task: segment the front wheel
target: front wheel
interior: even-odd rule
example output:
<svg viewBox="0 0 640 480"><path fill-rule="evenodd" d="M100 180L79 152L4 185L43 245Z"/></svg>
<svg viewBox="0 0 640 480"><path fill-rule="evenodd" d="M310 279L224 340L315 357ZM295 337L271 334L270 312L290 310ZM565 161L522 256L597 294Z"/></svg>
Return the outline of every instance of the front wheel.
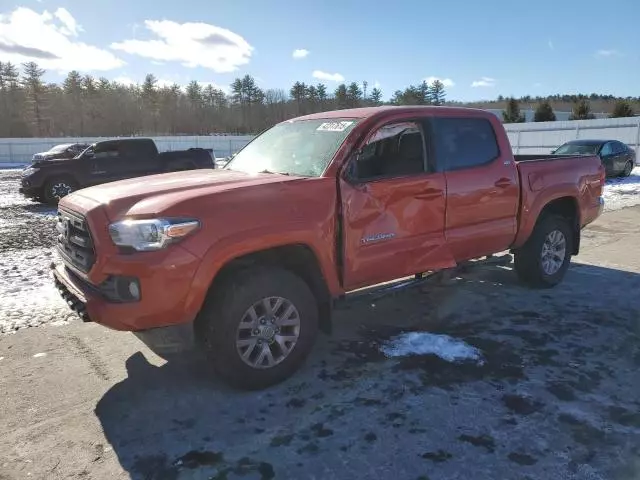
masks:
<svg viewBox="0 0 640 480"><path fill-rule="evenodd" d="M77 183L73 179L66 177L56 177L50 179L45 183L42 197L45 203L52 205L58 205L59 200L78 189Z"/></svg>
<svg viewBox="0 0 640 480"><path fill-rule="evenodd" d="M524 246L514 252L514 262L515 270L521 280L535 288L550 288L555 286L563 280L570 263L573 241L572 229L568 220L562 216L549 215L540 219Z"/></svg>
<svg viewBox="0 0 640 480"><path fill-rule="evenodd" d="M218 290L211 292L196 322L196 336L210 359L216 372L228 383L235 387L250 390L262 389L281 382L293 375L304 362L313 347L318 328L318 308L314 295L303 280L289 271L275 267L257 267L242 271L225 280Z"/></svg>
<svg viewBox="0 0 640 480"><path fill-rule="evenodd" d="M634 166L632 161L630 159L625 165L625 167L622 175L625 177L629 177L631 174L633 170Z"/></svg>

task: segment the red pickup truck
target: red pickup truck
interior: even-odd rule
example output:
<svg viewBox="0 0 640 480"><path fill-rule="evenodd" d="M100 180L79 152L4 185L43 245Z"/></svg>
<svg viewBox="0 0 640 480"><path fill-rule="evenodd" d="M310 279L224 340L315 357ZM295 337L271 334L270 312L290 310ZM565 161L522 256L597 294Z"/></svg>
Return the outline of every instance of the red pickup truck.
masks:
<svg viewBox="0 0 640 480"><path fill-rule="evenodd" d="M333 302L360 288L454 267L462 262L509 250L514 254L515 272L532 287L551 287L562 281L572 256L579 252L581 229L602 214L605 173L598 156L514 157L503 126L493 114L475 109L435 107L377 107L319 113L279 123L255 138L223 169L170 173L94 186L73 193L60 201L57 242L62 263L54 267L54 279L65 300L84 320L143 335L171 338L171 331L187 331L208 354L213 369L232 385L244 388L264 388L292 376L310 352L319 328L329 326Z"/></svg>

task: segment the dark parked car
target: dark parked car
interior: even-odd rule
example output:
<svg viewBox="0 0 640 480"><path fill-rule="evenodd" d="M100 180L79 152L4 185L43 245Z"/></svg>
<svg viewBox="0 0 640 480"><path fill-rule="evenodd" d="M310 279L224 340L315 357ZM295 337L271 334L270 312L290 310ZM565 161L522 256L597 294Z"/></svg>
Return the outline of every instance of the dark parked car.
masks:
<svg viewBox="0 0 640 480"><path fill-rule="evenodd" d="M154 140L145 138L101 141L93 144L73 158L35 159L31 165L23 170L20 191L23 195L45 203L56 204L63 197L76 190L90 186L129 178L174 171L207 168L215 168L213 152L200 148L159 153Z"/></svg>
<svg viewBox="0 0 640 480"><path fill-rule="evenodd" d="M89 144L77 143L65 144L57 145L45 152L37 153L33 155L32 161L50 160L61 159L70 159L78 155L83 151L90 146Z"/></svg>
<svg viewBox="0 0 640 480"><path fill-rule="evenodd" d="M555 155L577 155L581 154L590 155L598 155L604 165L607 176L629 176L631 173L636 163L636 152L631 148L622 142L615 140L588 140L575 140L567 142L552 152Z"/></svg>

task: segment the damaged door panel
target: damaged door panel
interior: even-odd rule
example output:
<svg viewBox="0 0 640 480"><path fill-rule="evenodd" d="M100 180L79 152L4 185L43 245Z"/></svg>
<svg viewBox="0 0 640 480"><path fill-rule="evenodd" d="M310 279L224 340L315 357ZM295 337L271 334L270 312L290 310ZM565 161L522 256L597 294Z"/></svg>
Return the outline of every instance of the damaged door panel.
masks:
<svg viewBox="0 0 640 480"><path fill-rule="evenodd" d="M445 234L446 181L444 173L430 173L426 159L425 141L420 125L413 122L401 122L383 126L373 134L354 160L355 164L351 174L352 181L342 179L340 183L344 226L344 285L347 291L375 281L400 277L426 271L454 266L455 262L446 245Z"/></svg>

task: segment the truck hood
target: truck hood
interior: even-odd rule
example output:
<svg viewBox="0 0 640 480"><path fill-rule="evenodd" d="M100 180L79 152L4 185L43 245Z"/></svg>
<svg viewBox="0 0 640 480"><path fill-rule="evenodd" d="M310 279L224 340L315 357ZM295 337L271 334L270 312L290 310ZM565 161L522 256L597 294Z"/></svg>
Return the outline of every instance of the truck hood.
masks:
<svg viewBox="0 0 640 480"><path fill-rule="evenodd" d="M298 181L303 178L268 173L250 174L236 171L213 169L196 169L148 176L108 183L80 190L64 198L61 203L72 208L74 198L80 196L104 207L109 218L114 221L123 217L143 217L162 214L180 215L188 213L188 205L191 200L201 203L211 201L211 197L226 192L269 184ZM180 211L184 204L187 210Z"/></svg>
<svg viewBox="0 0 640 480"><path fill-rule="evenodd" d="M69 160L73 158L64 153L60 153L56 154L52 153L43 152L35 154L32 159L32 165L37 166L48 164L54 162L56 163Z"/></svg>

